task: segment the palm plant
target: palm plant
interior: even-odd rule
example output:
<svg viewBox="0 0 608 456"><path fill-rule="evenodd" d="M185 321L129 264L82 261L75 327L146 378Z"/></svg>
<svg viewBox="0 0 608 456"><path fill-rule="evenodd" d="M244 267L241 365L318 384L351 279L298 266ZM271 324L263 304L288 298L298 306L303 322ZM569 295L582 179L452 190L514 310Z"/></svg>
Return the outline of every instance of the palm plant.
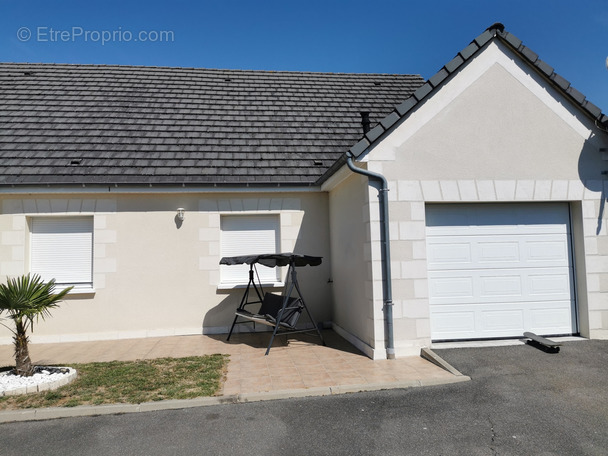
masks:
<svg viewBox="0 0 608 456"><path fill-rule="evenodd" d="M38 321L40 317L44 320L50 313L50 309L57 307L59 302L73 287L69 287L54 294L55 284L54 279L44 283L40 276L27 274L17 278L8 278L6 284L0 284L0 315L5 311L13 321L15 329L2 324L12 332L15 349L16 373L23 376L31 376L35 372L29 354L27 330L33 331L34 321Z"/></svg>

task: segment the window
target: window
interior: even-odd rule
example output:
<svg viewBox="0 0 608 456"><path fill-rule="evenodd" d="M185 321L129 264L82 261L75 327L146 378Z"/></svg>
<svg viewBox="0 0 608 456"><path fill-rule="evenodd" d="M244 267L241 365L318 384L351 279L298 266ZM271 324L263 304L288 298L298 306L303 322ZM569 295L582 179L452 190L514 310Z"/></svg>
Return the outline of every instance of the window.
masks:
<svg viewBox="0 0 608 456"><path fill-rule="evenodd" d="M274 253L278 253L280 248L279 235L280 220L278 215L266 215L236 216L229 215L221 217L221 257ZM248 279L249 265L236 265L230 266L220 265L221 284L231 285L246 284ZM257 265L257 270L260 280L264 284L276 283L280 282L280 269Z"/></svg>
<svg viewBox="0 0 608 456"><path fill-rule="evenodd" d="M36 217L31 219L31 273L40 275L44 281L55 279L58 288L72 286L76 289L93 289L93 217Z"/></svg>

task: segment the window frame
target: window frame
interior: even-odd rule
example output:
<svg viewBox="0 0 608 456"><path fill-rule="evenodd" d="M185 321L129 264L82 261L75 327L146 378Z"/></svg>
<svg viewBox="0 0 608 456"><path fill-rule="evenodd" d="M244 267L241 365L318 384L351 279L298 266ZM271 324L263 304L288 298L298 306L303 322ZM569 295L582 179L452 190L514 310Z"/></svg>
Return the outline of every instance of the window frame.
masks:
<svg viewBox="0 0 608 456"><path fill-rule="evenodd" d="M219 244L220 258L234 256L263 254L264 253L280 253L281 249L281 214L278 212L274 213L237 213L230 212L226 213L220 213L220 240ZM248 220L252 221L249 229L254 230L255 221L265 220L268 224L267 228L271 225L274 232L274 245L273 252L263 246L258 249L245 247L244 249L237 248L237 249L232 248L226 249L225 243L227 239L226 234L227 231L234 231L225 229L227 219L232 223L236 220L244 221ZM220 265L218 289L227 289L242 288L246 286L248 282L248 277L249 265ZM257 285L260 281L264 287L280 287L284 286L282 268L269 268L260 265L256 265L257 274L254 278ZM246 231L246 228L240 231Z"/></svg>
<svg viewBox="0 0 608 456"><path fill-rule="evenodd" d="M60 291L71 286L75 287L70 291L69 295L95 293L94 280L94 253L95 227L94 216L89 214L67 215L35 215L27 217L29 241L28 267L29 273L40 275L45 282L52 278L56 279L55 292ZM61 265L56 266L60 274L49 274L47 270L51 270L55 265L48 266L49 261L48 257L52 256L54 247L61 248L48 243L48 239L38 238L43 234L37 231L43 226L38 223L65 221L65 223L77 221L77 218L81 220L86 229L80 239L73 237L71 241L79 241L81 246L90 245L81 258L76 260L85 264L89 271L80 271L79 274L87 275L89 280L80 280L76 277L72 280L62 280L61 275L69 275L73 273L68 268L62 270ZM48 252L42 252L41 257L37 257L40 248L48 248ZM40 266L40 262L48 264ZM76 236L76 232L72 233Z"/></svg>

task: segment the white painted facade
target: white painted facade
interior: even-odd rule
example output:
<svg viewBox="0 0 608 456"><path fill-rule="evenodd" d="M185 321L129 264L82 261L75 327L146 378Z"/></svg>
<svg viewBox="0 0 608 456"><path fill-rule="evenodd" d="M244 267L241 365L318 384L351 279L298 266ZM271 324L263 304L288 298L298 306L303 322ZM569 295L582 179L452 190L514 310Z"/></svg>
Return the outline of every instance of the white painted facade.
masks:
<svg viewBox="0 0 608 456"><path fill-rule="evenodd" d="M128 193L118 191L109 195L96 194L78 195L72 194L14 195L2 197L0 220L0 274L1 280L30 272L29 221L32 217L90 216L94 219L93 248L93 289L71 294L52 314L50 318L37 324L31 338L32 342L57 342L114 339L209 333L227 333L243 290L221 284L219 261L220 257L221 217L226 216L271 216L280 218L280 250L311 254L324 257L323 265L299 269L302 290L315 318L321 321L331 321L330 268L327 210L327 195L321 192L279 193L275 191L252 193L194 193L190 194ZM0 326L0 344L12 343L9 330ZM180 224L176 218L177 207L185 207L185 220ZM247 282L248 276L244 274L243 283ZM286 268L280 274L284 280Z"/></svg>
<svg viewBox="0 0 608 456"><path fill-rule="evenodd" d="M426 206L432 203L535 202L566 202L570 208L579 333L587 338L608 338L608 231L603 201L608 193L608 184L600 172L608 167L600 151L608 145L608 136L560 93L552 88L512 51L496 40L491 42L477 55L375 143L359 159L361 165L386 177L390 186L390 216L395 345L397 356L417 354L420 348L431 344L431 333L426 226ZM373 292L368 305L376 310L383 308L380 278L379 234L372 224L369 229L367 246L362 249L371 253L368 270ZM365 352L375 358L383 358L385 338L381 312L377 312L378 318L365 330L375 336L365 338ZM364 199L362 220L378 220L377 191L369 186L366 204ZM330 208L334 193L353 182L345 179L330 190ZM349 320L338 324L344 328L350 325ZM332 242L341 237L332 231ZM352 214L351 222L356 223L357 214ZM334 251L341 247L331 244Z"/></svg>
<svg viewBox="0 0 608 456"><path fill-rule="evenodd" d="M222 286L220 272L222 215L270 215L280 217L280 250L325 257L322 266L300 269L300 280L307 303L318 321L332 321L334 329L371 358L386 358L385 316L383 309L378 202L377 190L365 178L342 167L320 187L305 190L280 188L221 191L175 189L165 192L119 189L96 193L89 191L29 191L0 194L0 279L29 272L29 221L32 217L86 215L94 217L94 291L69 297L45 322L37 325L31 341L52 342L227 332L242 291ZM432 341L427 220L427 207L432 204L516 203L530 205L555 202L567 205L570 215L568 236L572 252L570 261L578 331L584 337L608 338L608 234L604 209L608 186L601 172L608 168L600 150L608 147L608 135L500 41L494 39L358 158L358 165L384 175L389 182L391 254L395 347L397 356L415 355ZM175 209L185 207L185 221L178 227ZM0 343L10 343L10 332L0 327Z"/></svg>

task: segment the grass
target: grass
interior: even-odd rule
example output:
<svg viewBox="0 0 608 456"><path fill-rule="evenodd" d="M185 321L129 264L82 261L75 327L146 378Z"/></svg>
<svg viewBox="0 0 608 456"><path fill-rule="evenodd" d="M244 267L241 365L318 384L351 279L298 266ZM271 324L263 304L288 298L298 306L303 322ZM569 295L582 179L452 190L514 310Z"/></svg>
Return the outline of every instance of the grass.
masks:
<svg viewBox="0 0 608 456"><path fill-rule="evenodd" d="M15 396L0 397L0 410L48 407L72 407L80 405L94 405L124 403L138 403L174 399L187 399L206 396L213 396L219 393L224 377L228 360L228 355L217 354L213 355L179 358L164 358L147 360L102 362L69 365L78 371L78 378L70 384L53 391Z"/></svg>

